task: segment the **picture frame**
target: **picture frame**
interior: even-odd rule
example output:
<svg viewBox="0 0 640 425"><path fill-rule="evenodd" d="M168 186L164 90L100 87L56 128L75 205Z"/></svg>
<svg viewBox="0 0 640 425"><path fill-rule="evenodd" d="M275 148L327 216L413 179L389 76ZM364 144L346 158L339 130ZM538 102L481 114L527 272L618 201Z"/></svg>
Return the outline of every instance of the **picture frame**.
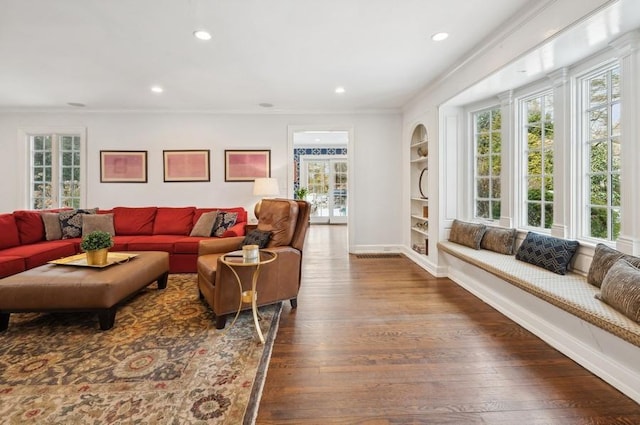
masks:
<svg viewBox="0 0 640 425"><path fill-rule="evenodd" d="M148 170L147 161L147 151L124 151L100 150L100 183L147 183Z"/></svg>
<svg viewBox="0 0 640 425"><path fill-rule="evenodd" d="M210 182L210 150L163 150L163 156L164 182Z"/></svg>
<svg viewBox="0 0 640 425"><path fill-rule="evenodd" d="M270 158L271 154L271 150L225 150L225 182L251 182L258 178L271 177L271 162Z"/></svg>

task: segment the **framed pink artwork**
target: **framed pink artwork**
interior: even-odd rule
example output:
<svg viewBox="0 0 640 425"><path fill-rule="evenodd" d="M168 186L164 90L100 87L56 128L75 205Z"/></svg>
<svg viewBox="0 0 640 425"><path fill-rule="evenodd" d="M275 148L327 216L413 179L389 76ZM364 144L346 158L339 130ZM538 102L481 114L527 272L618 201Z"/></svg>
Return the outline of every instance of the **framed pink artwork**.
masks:
<svg viewBox="0 0 640 425"><path fill-rule="evenodd" d="M147 151L112 151L100 150L100 183L147 183Z"/></svg>
<svg viewBox="0 0 640 425"><path fill-rule="evenodd" d="M234 182L253 181L258 178L270 177L271 172L270 167L270 150L225 150L225 182Z"/></svg>
<svg viewBox="0 0 640 425"><path fill-rule="evenodd" d="M164 182L206 182L210 181L210 150L163 150L164 164Z"/></svg>

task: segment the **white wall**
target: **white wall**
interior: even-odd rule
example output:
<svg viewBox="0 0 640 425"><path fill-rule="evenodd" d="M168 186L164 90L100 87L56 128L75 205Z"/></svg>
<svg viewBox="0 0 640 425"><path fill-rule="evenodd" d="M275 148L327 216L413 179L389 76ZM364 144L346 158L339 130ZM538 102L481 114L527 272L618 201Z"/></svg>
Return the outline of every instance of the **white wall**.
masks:
<svg viewBox="0 0 640 425"><path fill-rule="evenodd" d="M117 206L184 206L189 205L219 207L243 206L251 211L257 199L252 196L252 184L244 182L224 182L224 149L271 149L272 176L278 178L283 196L292 189L286 187L287 171L293 164L287 164L288 126L339 126L353 129L353 148L349 155L354 168L352 185L353 209L350 213L350 246L355 249L361 245L400 245L402 241L401 214L402 197L400 189L402 185L401 116L397 114L362 114L340 115L320 114L264 115L188 113L52 113L0 113L0 168L5 184L0 185L0 213L25 208L25 189L19 179L24 175L26 165L16 159L21 157L22 142L17 139L19 129L48 127L85 127L87 131L87 206L106 208ZM166 149L211 149L211 181L194 183L163 183L162 151ZM148 150L148 184L121 183L100 183L99 168L99 150Z"/></svg>

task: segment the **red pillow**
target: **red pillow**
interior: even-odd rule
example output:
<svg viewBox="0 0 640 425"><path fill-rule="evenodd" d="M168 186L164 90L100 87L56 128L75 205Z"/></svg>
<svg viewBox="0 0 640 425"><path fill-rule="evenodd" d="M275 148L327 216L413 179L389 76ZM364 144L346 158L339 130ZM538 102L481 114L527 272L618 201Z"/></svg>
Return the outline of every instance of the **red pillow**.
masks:
<svg viewBox="0 0 640 425"><path fill-rule="evenodd" d="M177 208L159 207L157 210L153 227L153 234L189 235L193 225L193 218L195 210L195 207L181 207Z"/></svg>
<svg viewBox="0 0 640 425"><path fill-rule="evenodd" d="M157 209L156 207L113 207L114 221L114 226L116 235L151 235L153 231L153 224Z"/></svg>
<svg viewBox="0 0 640 425"><path fill-rule="evenodd" d="M20 239L18 229L15 218L12 214L0 214L0 249L8 248L20 245Z"/></svg>
<svg viewBox="0 0 640 425"><path fill-rule="evenodd" d="M45 240L45 231L43 221L39 211L20 210L13 213L17 226L21 244L30 244Z"/></svg>

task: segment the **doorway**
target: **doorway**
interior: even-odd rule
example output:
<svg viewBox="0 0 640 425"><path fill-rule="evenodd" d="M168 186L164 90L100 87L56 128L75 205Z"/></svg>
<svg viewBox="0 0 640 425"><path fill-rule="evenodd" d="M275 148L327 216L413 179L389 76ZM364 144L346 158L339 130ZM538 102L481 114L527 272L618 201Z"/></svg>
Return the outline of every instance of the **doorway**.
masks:
<svg viewBox="0 0 640 425"><path fill-rule="evenodd" d="M348 220L350 200L349 186L350 174L347 150L350 140L350 130L342 130L300 129L291 131L291 145L293 156L293 172L290 180L295 194L300 189L306 189L305 199L311 204L311 210L310 219L311 223L326 224L347 224Z"/></svg>
<svg viewBox="0 0 640 425"><path fill-rule="evenodd" d="M348 165L346 157L342 156L327 157L302 155L300 159L300 185L308 189L307 200L311 205L310 221L313 223L346 224L348 215Z"/></svg>

